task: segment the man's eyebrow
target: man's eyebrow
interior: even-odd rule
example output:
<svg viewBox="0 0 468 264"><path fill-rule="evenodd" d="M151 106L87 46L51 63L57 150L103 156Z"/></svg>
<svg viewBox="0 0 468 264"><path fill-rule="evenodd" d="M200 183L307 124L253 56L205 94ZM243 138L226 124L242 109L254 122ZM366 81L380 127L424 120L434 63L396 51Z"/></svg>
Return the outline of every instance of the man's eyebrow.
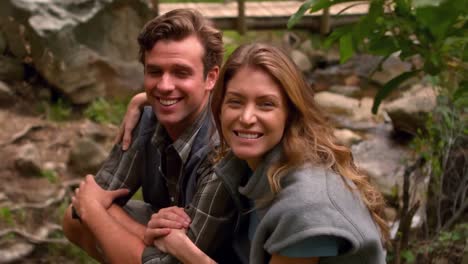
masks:
<svg viewBox="0 0 468 264"><path fill-rule="evenodd" d="M153 64L146 64L146 68L149 69L147 68L152 69L160 69L161 67L157 65Z"/></svg>
<svg viewBox="0 0 468 264"><path fill-rule="evenodd" d="M193 68L187 65L183 64L174 64L172 68L178 70L184 70L192 72L194 71Z"/></svg>

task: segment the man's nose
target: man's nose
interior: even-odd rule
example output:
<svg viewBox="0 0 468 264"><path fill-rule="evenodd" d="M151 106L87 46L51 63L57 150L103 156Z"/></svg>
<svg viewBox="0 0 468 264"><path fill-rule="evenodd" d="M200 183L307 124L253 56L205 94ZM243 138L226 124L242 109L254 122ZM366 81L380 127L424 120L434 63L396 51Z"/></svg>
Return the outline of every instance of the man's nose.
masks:
<svg viewBox="0 0 468 264"><path fill-rule="evenodd" d="M158 82L156 86L159 92L168 92L173 90L175 86L171 77L169 74L163 74Z"/></svg>

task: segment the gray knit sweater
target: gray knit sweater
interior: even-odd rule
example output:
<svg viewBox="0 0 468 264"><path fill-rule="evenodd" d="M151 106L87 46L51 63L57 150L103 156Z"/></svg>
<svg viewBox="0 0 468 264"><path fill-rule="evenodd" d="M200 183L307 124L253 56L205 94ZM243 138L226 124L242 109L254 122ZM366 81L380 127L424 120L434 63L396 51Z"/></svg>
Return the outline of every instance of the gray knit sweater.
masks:
<svg viewBox="0 0 468 264"><path fill-rule="evenodd" d="M239 192L256 202L259 223L253 238L250 250L249 264L260 264L267 263L271 255L287 248L302 240L316 236L325 235L340 237L348 242L348 246L336 257L324 257L320 259L320 263L375 264L385 263L385 252L382 245L377 225L373 221L369 212L361 200L357 191L352 191L345 184L343 178L330 170L308 164L289 172L282 180L282 189L272 202L262 206L260 201L266 197L272 197L266 174L269 167L280 155L281 149L277 147L268 154L244 186L239 186ZM239 177L238 173L246 166L245 162L238 159L233 155L229 155L218 164L215 169L221 177ZM349 183L351 189L355 188L353 184Z"/></svg>

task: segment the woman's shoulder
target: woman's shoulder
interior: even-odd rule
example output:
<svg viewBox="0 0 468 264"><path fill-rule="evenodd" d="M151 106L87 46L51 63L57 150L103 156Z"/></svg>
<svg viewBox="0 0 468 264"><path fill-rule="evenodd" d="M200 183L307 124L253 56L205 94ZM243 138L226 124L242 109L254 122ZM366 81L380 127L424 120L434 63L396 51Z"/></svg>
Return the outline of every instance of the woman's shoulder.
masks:
<svg viewBox="0 0 468 264"><path fill-rule="evenodd" d="M318 191L325 192L334 192L334 189L343 190L346 186L344 178L330 169L323 166L319 166L308 163L299 167L289 170L282 178L281 183L282 189L286 192L304 191L305 192Z"/></svg>

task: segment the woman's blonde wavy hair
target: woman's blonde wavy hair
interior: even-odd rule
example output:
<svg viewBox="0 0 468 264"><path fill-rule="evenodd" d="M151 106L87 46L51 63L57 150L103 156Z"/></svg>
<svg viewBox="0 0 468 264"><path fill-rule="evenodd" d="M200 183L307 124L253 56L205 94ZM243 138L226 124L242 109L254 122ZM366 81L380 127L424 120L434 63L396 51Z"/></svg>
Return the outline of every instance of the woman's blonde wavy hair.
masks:
<svg viewBox="0 0 468 264"><path fill-rule="evenodd" d="M212 95L211 106L220 140L219 157L223 156L228 152L229 147L223 137L220 117L224 97L228 83L239 70L245 67L260 69L271 76L282 88L287 98L289 110L287 123L282 141L283 154L279 161L270 168L267 174L271 189L274 194L278 193L281 189L280 183L285 171L299 166L307 162L324 166L331 169L343 177L353 182L359 191L361 197L381 231L383 242L388 241L388 227L383 217L384 199L380 192L370 183L368 178L360 173L354 163L350 149L344 146L336 144L332 129L315 103L313 91L306 83L301 72L285 53L278 48L265 44L256 43L242 45L234 51L221 70L219 78Z"/></svg>

